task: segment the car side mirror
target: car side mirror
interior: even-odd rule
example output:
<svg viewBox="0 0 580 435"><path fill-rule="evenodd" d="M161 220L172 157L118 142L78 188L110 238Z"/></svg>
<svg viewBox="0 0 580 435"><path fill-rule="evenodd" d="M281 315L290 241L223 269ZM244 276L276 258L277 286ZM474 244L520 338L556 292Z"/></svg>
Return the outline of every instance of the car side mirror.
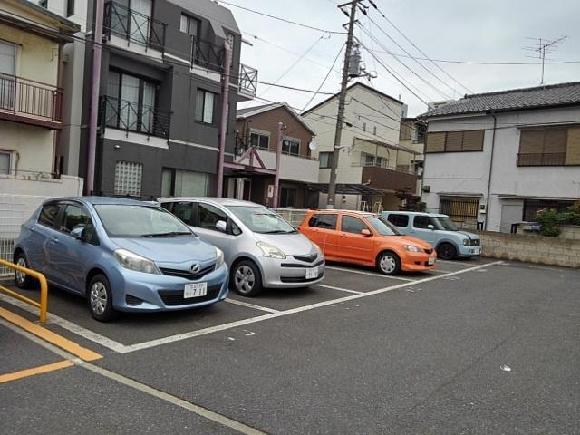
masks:
<svg viewBox="0 0 580 435"><path fill-rule="evenodd" d="M85 227L80 225L75 227L74 227L70 233L72 237L78 240L85 241L82 239L84 239L83 235L85 228Z"/></svg>
<svg viewBox="0 0 580 435"><path fill-rule="evenodd" d="M371 237L372 235L371 231L370 230L365 228L361 230L361 234L365 237Z"/></svg>
<svg viewBox="0 0 580 435"><path fill-rule="evenodd" d="M216 228L218 231L226 233L227 231L227 222L222 220L218 220L216 224Z"/></svg>
<svg viewBox="0 0 580 435"><path fill-rule="evenodd" d="M434 226L430 224L427 228L433 231L435 228Z"/></svg>

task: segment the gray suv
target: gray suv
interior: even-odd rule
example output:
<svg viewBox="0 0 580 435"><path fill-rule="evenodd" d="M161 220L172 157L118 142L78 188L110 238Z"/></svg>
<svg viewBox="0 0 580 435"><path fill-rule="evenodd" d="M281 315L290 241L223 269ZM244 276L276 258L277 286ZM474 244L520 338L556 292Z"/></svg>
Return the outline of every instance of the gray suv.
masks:
<svg viewBox="0 0 580 435"><path fill-rule="evenodd" d="M478 235L460 230L455 224L447 215L416 212L390 211L382 212L382 217L386 219L400 231L404 234L419 238L428 242L435 247L439 258L444 259L453 259L459 257L466 257L479 256L481 252L480 239Z"/></svg>

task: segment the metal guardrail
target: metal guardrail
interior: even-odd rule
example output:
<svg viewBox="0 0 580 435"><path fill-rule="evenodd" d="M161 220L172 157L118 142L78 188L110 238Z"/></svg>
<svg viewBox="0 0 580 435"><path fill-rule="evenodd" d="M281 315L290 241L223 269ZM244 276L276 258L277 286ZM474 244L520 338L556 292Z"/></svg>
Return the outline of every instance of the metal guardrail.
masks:
<svg viewBox="0 0 580 435"><path fill-rule="evenodd" d="M48 285L45 277L43 274L28 268L22 267L8 261L0 259L0 265L20 272L33 277L39 281L41 290L40 296L40 303L37 302L1 285L0 286L0 291L25 303L39 308L40 310L39 318L41 323L45 323L47 316L48 294Z"/></svg>
<svg viewBox="0 0 580 435"><path fill-rule="evenodd" d="M104 126L129 132L135 132L157 137L168 139L171 113L162 111L152 106L136 104L129 101L107 96L101 97L101 114Z"/></svg>
<svg viewBox="0 0 580 435"><path fill-rule="evenodd" d="M10 112L19 115L35 117L58 122L62 122L63 94L63 90L54 86L47 84L25 79L17 76L0 73L0 110Z"/></svg>
<svg viewBox="0 0 580 435"><path fill-rule="evenodd" d="M239 92L250 96L255 97L257 91L257 87L258 71L250 66L244 64L240 64L239 79Z"/></svg>
<svg viewBox="0 0 580 435"><path fill-rule="evenodd" d="M209 41L203 40L193 35L191 37L191 44L190 67L193 68L195 64L208 69L220 72L223 70L225 61L225 49Z"/></svg>

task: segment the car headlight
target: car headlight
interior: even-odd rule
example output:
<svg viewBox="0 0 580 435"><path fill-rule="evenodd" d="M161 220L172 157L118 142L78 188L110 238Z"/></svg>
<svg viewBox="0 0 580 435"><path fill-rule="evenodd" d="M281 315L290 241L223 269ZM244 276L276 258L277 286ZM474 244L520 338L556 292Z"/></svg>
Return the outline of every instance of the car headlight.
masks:
<svg viewBox="0 0 580 435"><path fill-rule="evenodd" d="M264 256L269 257L281 259L285 259L286 257L285 253L280 249L276 247L263 242L257 242L257 247L262 251Z"/></svg>
<svg viewBox="0 0 580 435"><path fill-rule="evenodd" d="M124 267L131 270L144 273L161 275L161 272L155 263L149 259L138 255L127 250L123 249L119 249L114 251L114 256L120 263Z"/></svg>
<svg viewBox="0 0 580 435"><path fill-rule="evenodd" d="M217 255L216 262L216 268L217 268L221 267L224 263L224 254L222 250L216 247L216 257Z"/></svg>
<svg viewBox="0 0 580 435"><path fill-rule="evenodd" d="M463 241L463 245L465 246L469 246L470 244L470 239L464 239Z"/></svg>
<svg viewBox="0 0 580 435"><path fill-rule="evenodd" d="M417 252L422 252L422 249L414 245L404 245L405 249L410 252L414 252L419 253Z"/></svg>

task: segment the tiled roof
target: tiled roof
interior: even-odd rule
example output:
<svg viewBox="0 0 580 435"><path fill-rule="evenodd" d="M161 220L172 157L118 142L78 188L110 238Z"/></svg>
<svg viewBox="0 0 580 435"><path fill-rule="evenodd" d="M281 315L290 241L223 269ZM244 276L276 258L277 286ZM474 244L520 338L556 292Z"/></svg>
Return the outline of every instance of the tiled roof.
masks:
<svg viewBox="0 0 580 435"><path fill-rule="evenodd" d="M570 82L536 87L468 95L459 100L445 103L419 116L421 118L428 118L440 116L471 113L510 111L522 110L534 108L549 107L580 104L580 82Z"/></svg>
<svg viewBox="0 0 580 435"><path fill-rule="evenodd" d="M238 120L250 118L261 113L267 112L273 110L280 108L283 108L299 122L307 130L312 134L315 135L315 133L310 126L306 123L304 119L293 110L287 103L283 102L274 102L268 104L250 107L242 109L237 110L237 118Z"/></svg>

